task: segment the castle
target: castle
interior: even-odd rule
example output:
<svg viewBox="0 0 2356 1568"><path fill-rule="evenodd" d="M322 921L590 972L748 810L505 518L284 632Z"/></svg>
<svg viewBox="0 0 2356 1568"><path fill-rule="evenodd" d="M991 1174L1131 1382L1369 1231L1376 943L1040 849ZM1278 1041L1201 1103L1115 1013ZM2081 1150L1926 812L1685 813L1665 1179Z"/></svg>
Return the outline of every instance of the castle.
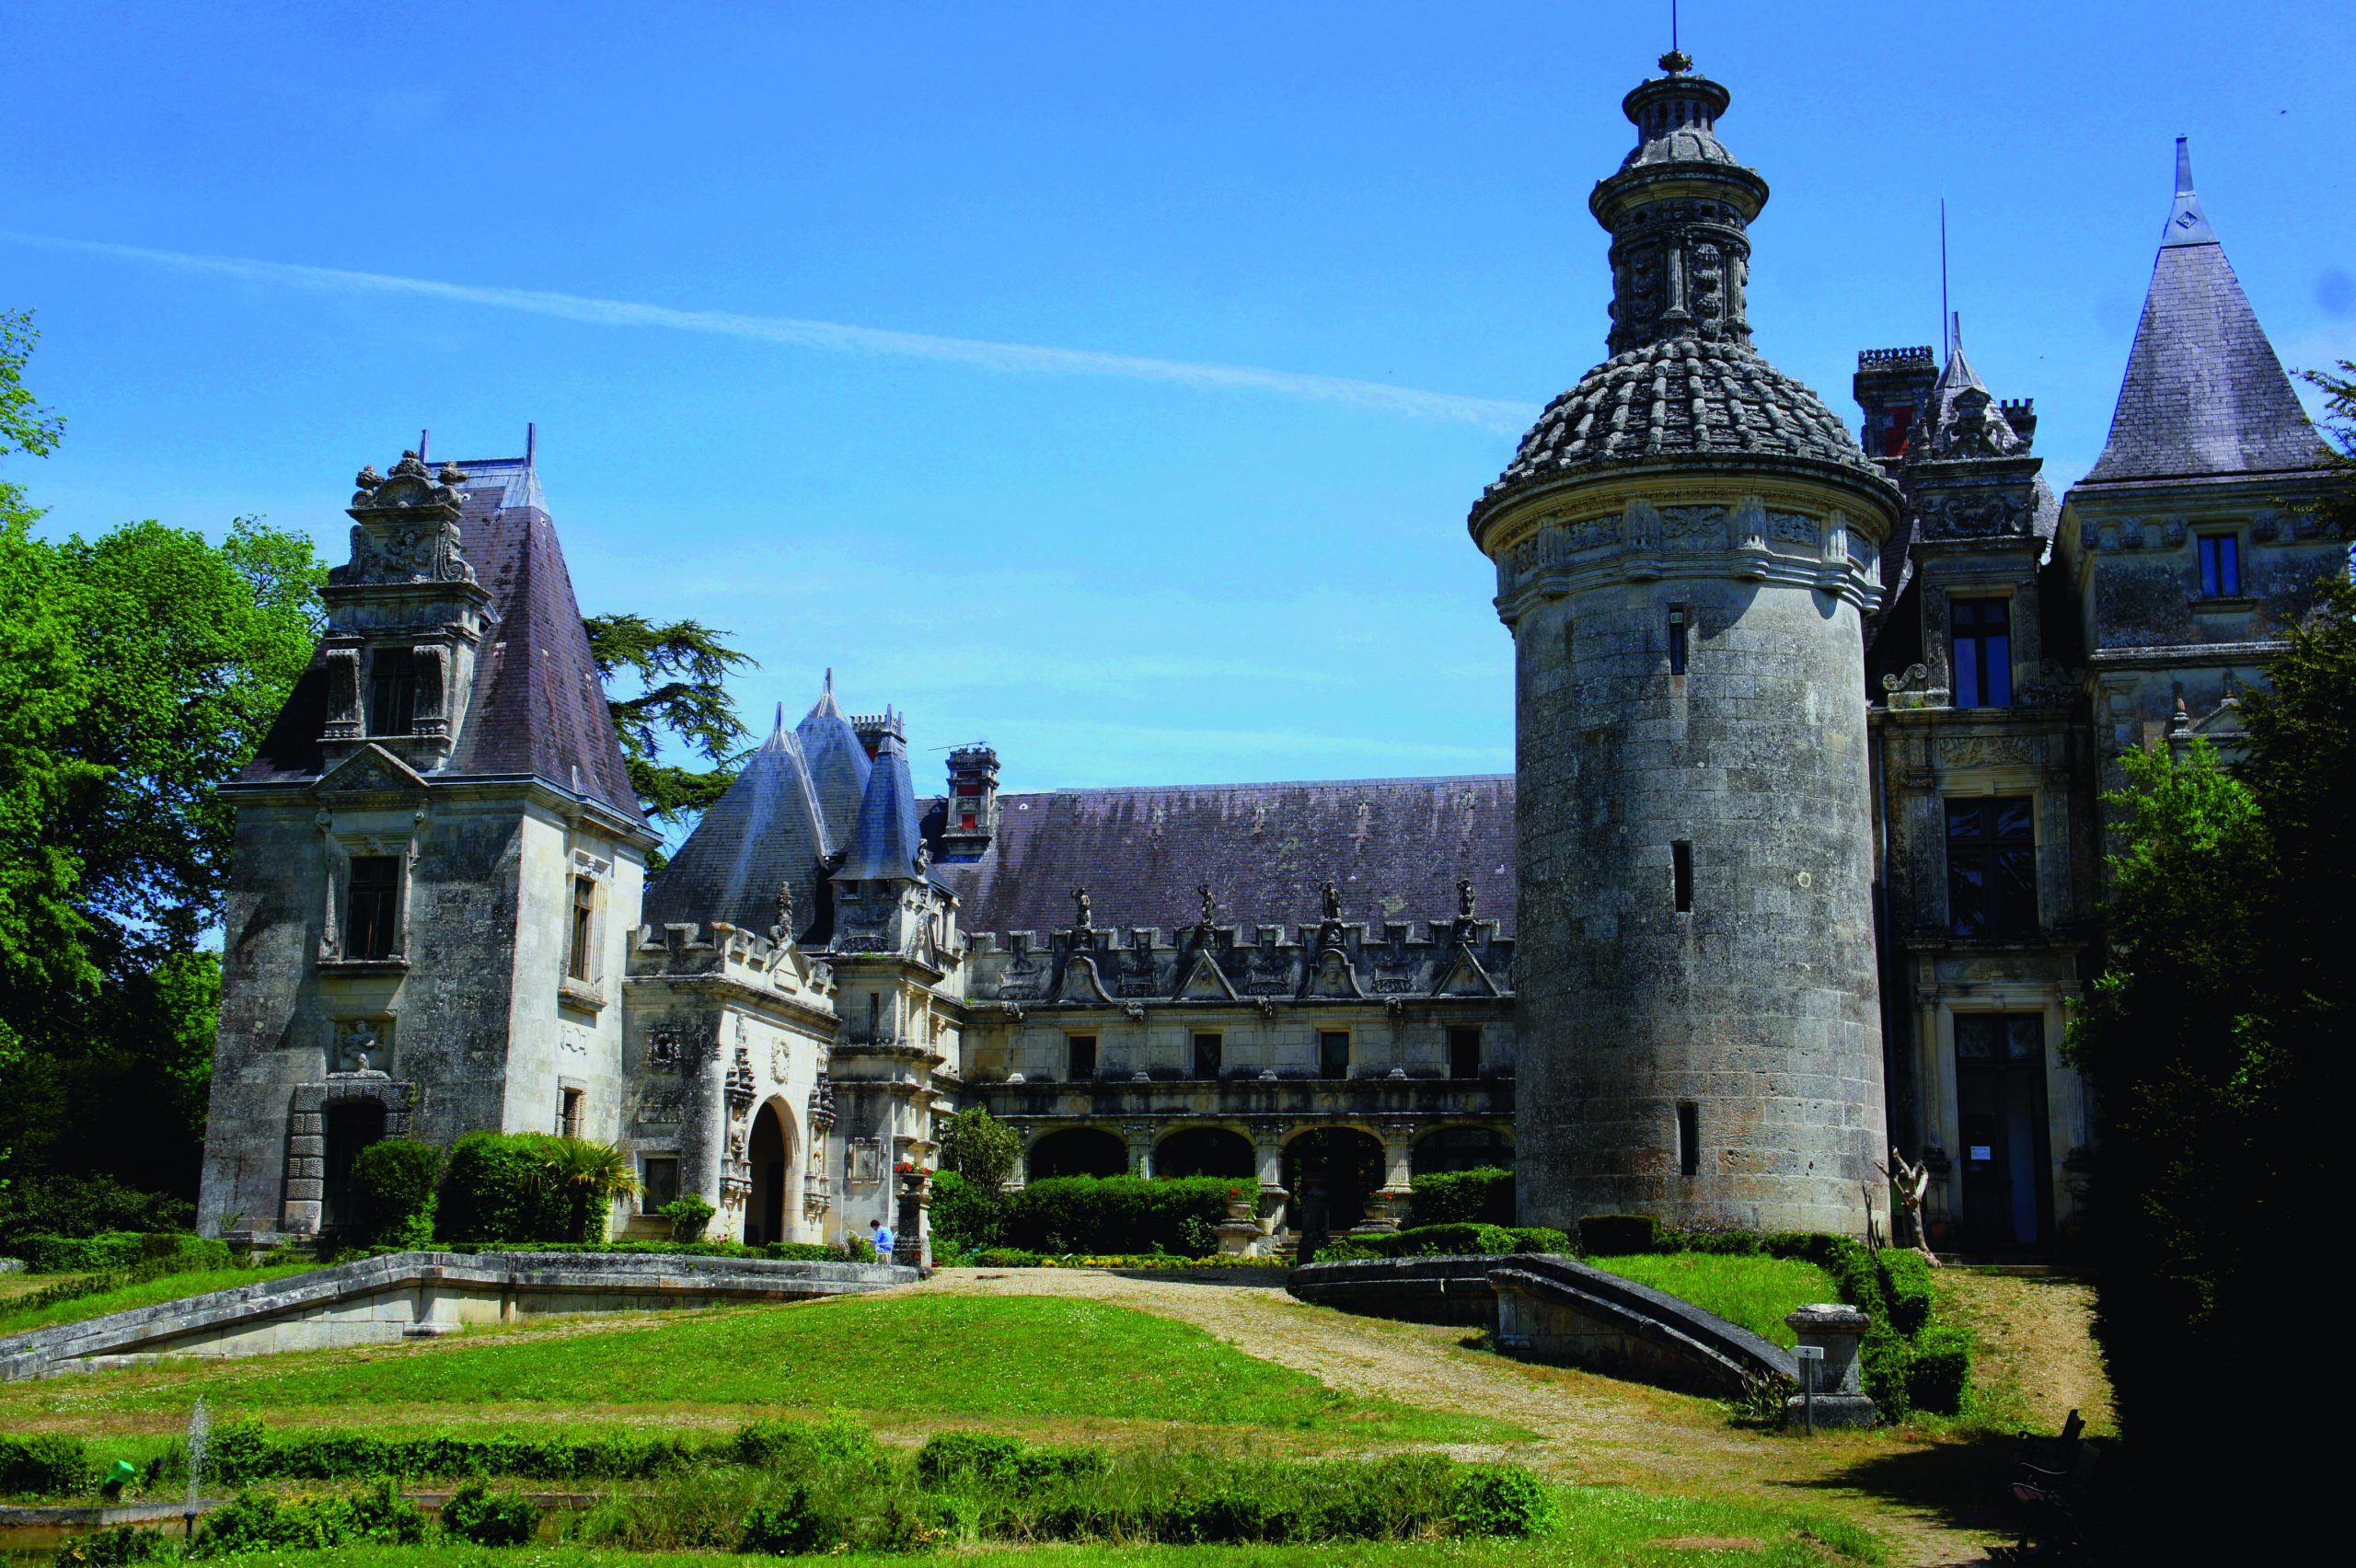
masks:
<svg viewBox="0 0 2356 1568"><path fill-rule="evenodd" d="M2085 1096L2058 1048L2090 960L2106 808L2126 747L2237 737L2236 704L2345 554L2304 509L2327 481L2319 444L2200 208L2185 156L2106 449L2060 500L2039 474L2033 404L1994 398L1961 347L1862 352L1857 433L1750 345L1748 233L1770 192L1716 136L1730 95L1674 52L1623 102L1638 143L1589 201L1611 244L1610 356L1548 408L1469 517L1517 651L1514 776L1003 793L990 747L955 750L936 795L912 775L900 717L844 713L828 686L798 725L784 717L658 877L532 457L362 471L318 652L231 798L238 827L201 1216L208 1230L302 1235L349 1222L352 1155L376 1136L549 1130L618 1143L640 1174L621 1229L653 1235L663 1202L700 1193L728 1238L837 1241L883 1218L918 1237L941 1118L978 1103L1022 1132L1024 1173L1215 1173L1256 1185L1279 1230L1395 1225L1415 1172L1511 1163L1525 1225L1634 1209L1685 1223L1863 1231L1892 1144L1927 1164L1933 1237L1977 1251L2044 1247L2093 1216Z"/></svg>

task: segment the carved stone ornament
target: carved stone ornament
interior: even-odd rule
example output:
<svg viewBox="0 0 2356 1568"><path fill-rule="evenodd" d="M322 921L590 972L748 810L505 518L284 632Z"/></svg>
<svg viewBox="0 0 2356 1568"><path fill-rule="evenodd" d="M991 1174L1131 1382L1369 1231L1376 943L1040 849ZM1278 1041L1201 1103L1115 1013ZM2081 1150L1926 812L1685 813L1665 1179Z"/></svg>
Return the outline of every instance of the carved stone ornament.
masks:
<svg viewBox="0 0 2356 1568"><path fill-rule="evenodd" d="M1951 767L2037 765L2044 760L2040 737L2015 735L1970 735L1943 737L1936 743L1935 756L1939 765Z"/></svg>
<svg viewBox="0 0 2356 1568"><path fill-rule="evenodd" d="M334 1071L338 1073L384 1076L390 1056L380 1035L369 1020L353 1020L342 1025L336 1044Z"/></svg>
<svg viewBox="0 0 2356 1568"><path fill-rule="evenodd" d="M2026 535L2028 531L2029 509L2026 493L1978 490L1970 491L1934 493L1923 498L1918 513L1924 538L1940 539Z"/></svg>
<svg viewBox="0 0 2356 1568"><path fill-rule="evenodd" d="M679 1025L660 1025L651 1031L649 1040L649 1065L656 1069L675 1069L682 1059L687 1032Z"/></svg>
<svg viewBox="0 0 2356 1568"><path fill-rule="evenodd" d="M465 497L457 488L468 477L454 465L445 464L437 475L430 475L416 451L407 451L389 475L378 479L371 467L362 469L349 511L353 519L351 561L329 571L329 583L341 586L424 582L473 582L476 574L462 554L458 519Z"/></svg>

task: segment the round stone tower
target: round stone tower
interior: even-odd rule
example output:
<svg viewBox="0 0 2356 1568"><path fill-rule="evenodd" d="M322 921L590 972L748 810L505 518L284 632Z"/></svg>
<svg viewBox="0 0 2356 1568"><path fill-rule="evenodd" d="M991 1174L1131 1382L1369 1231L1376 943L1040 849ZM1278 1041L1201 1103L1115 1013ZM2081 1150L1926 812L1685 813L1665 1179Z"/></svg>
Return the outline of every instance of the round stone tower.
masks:
<svg viewBox="0 0 2356 1568"><path fill-rule="evenodd" d="M1767 201L1767 183L1731 156L1714 132L1730 95L1674 52L1623 101L1639 144L1591 193L1590 211L1611 236L1611 356L1552 404L1470 513L1472 536L1497 568L1499 614L1517 640L1518 807L1517 1112L1521 1223L1565 1227L1585 1214L1641 1211L1679 1224L1860 1232L1885 1137L1860 617L1878 600L1877 551L1899 520L1899 494L1819 398L1755 352L1744 310L1751 222Z"/></svg>

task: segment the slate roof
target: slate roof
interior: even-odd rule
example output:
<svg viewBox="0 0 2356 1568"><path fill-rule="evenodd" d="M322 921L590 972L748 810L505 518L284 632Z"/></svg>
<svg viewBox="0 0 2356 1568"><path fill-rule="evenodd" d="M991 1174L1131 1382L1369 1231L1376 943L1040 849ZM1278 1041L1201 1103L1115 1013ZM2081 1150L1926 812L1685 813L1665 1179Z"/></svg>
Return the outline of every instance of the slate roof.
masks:
<svg viewBox="0 0 2356 1568"><path fill-rule="evenodd" d="M785 726L781 703L773 733L750 757L726 793L704 813L694 832L646 890L641 918L648 924L724 922L763 932L774 923L780 885L791 886L797 938L822 925L829 904L823 887L824 836L798 737Z"/></svg>
<svg viewBox="0 0 2356 1568"><path fill-rule="evenodd" d="M957 894L966 931L1046 933L1073 924L1073 888L1089 888L1094 925L1176 928L1199 918L1198 883L1211 882L1223 924L1299 926L1320 918L1322 883L1337 882L1346 920L1369 922L1443 920L1455 913L1457 878L1473 880L1483 917L1499 919L1509 937L1514 918L1514 778L1509 775L1313 782L1080 790L1000 795L999 831L978 860L935 864L933 877ZM926 831L938 834L945 801L927 801Z"/></svg>
<svg viewBox="0 0 2356 1568"><path fill-rule="evenodd" d="M643 822L625 766L557 534L527 458L482 460L467 465L460 548L491 597L468 707L454 756L435 776L531 774L606 804L631 823ZM323 653L316 653L240 782L292 782L315 778L322 771L327 677Z"/></svg>
<svg viewBox="0 0 2356 1568"><path fill-rule="evenodd" d="M2106 447L2082 483L2094 484L2300 471L2318 466L2321 445L2193 190L2187 143L2177 140L2177 191L2157 258Z"/></svg>
<svg viewBox="0 0 2356 1568"><path fill-rule="evenodd" d="M1555 398L1523 439L1513 460L1475 505L1474 514L1513 490L1565 473L1653 460L1794 458L1832 465L1887 485L1880 468L1865 457L1854 434L1809 387L1776 369L1749 347L1686 337L1668 339L1622 352L1588 372L1574 387Z"/></svg>
<svg viewBox="0 0 2356 1568"><path fill-rule="evenodd" d="M844 882L921 877L925 847L916 794L910 776L904 741L897 734L885 734L873 759L843 861L834 876Z"/></svg>
<svg viewBox="0 0 2356 1568"><path fill-rule="evenodd" d="M849 720L836 703L831 669L827 670L820 697L796 730L826 834L829 853L849 845L870 777L871 761Z"/></svg>

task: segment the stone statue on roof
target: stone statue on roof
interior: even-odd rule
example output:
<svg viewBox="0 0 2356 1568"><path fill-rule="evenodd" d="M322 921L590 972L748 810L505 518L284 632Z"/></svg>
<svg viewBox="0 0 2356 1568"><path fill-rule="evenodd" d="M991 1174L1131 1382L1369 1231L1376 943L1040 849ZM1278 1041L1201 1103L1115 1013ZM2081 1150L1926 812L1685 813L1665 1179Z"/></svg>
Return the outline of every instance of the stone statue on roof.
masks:
<svg viewBox="0 0 2356 1568"><path fill-rule="evenodd" d="M1071 896L1075 905L1075 928L1080 929L1092 929L1092 911L1089 891L1084 887L1075 887L1072 892Z"/></svg>
<svg viewBox="0 0 2356 1568"><path fill-rule="evenodd" d="M1475 914L1475 891L1473 882L1469 878L1461 877L1457 882L1458 915L1461 918L1470 918Z"/></svg>
<svg viewBox="0 0 2356 1568"><path fill-rule="evenodd" d="M775 921L769 932L772 940L781 945L791 938L794 928L794 917L792 889L790 882L780 882L777 894Z"/></svg>
<svg viewBox="0 0 2356 1568"><path fill-rule="evenodd" d="M1198 883L1197 892L1200 904L1200 924L1207 928L1216 924L1218 910L1218 903L1210 882Z"/></svg>
<svg viewBox="0 0 2356 1568"><path fill-rule="evenodd" d="M1342 905L1337 884L1329 879L1323 885L1322 894L1323 918L1328 921L1336 921L1342 917Z"/></svg>

